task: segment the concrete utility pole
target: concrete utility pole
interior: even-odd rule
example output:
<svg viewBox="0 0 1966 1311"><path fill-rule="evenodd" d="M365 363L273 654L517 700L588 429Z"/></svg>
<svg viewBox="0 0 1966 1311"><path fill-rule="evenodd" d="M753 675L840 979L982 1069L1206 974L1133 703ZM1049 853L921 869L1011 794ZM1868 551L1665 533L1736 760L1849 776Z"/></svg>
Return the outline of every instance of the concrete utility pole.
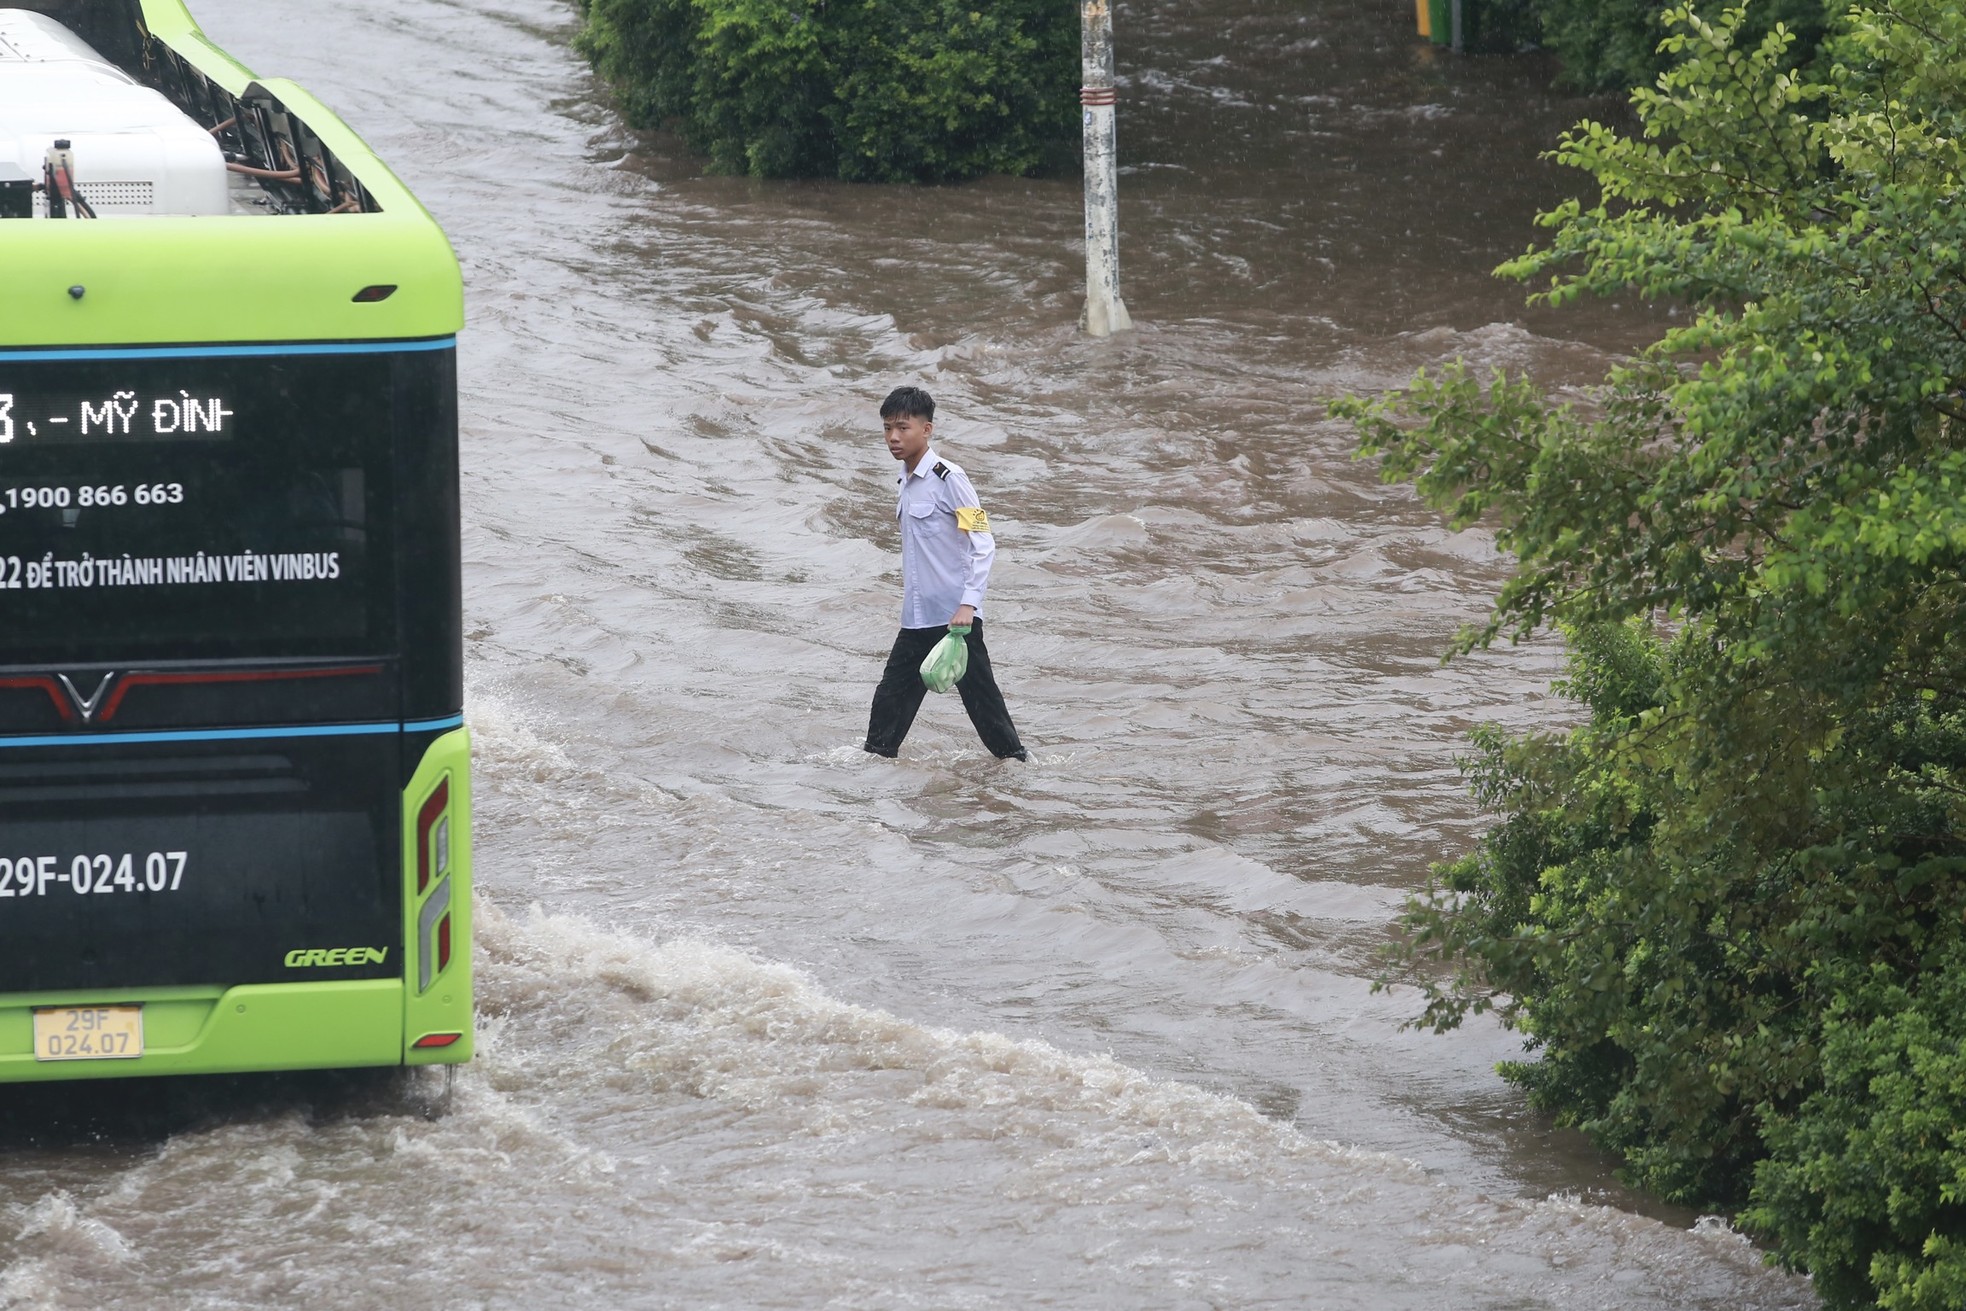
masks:
<svg viewBox="0 0 1966 1311"><path fill-rule="evenodd" d="M1082 329L1098 338L1133 328L1119 292L1114 64L1110 0L1080 0L1082 27L1082 91L1087 294Z"/></svg>

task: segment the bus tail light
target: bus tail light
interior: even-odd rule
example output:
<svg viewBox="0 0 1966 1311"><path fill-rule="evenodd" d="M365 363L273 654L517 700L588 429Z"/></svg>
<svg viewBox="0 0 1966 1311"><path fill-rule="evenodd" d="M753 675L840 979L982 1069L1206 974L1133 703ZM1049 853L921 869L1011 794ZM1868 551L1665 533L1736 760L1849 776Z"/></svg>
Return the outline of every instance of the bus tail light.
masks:
<svg viewBox="0 0 1966 1311"><path fill-rule="evenodd" d="M451 900L450 793L448 773L440 779L417 812L417 892L424 898L417 917L418 961L418 992L428 991L437 975L450 966L452 954Z"/></svg>
<svg viewBox="0 0 1966 1311"><path fill-rule="evenodd" d="M463 1036L461 1032L444 1032L427 1034L419 1038L412 1044L414 1048L423 1049L445 1048L456 1044Z"/></svg>
<svg viewBox="0 0 1966 1311"><path fill-rule="evenodd" d="M449 827L448 823L449 779L445 774L422 805L418 817L417 891L420 896L429 888L433 876L440 878L449 870Z"/></svg>

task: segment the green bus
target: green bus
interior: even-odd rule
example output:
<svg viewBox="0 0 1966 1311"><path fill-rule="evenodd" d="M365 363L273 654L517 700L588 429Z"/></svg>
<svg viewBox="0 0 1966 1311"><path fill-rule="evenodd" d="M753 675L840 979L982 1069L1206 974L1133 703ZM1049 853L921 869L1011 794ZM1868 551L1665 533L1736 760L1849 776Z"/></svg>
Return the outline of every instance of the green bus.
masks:
<svg viewBox="0 0 1966 1311"><path fill-rule="evenodd" d="M463 298L457 261L438 225L349 128L293 83L256 78L207 39L179 0L18 0L0 11L0 1081L462 1063L471 1056L469 741L463 721L456 361Z"/></svg>

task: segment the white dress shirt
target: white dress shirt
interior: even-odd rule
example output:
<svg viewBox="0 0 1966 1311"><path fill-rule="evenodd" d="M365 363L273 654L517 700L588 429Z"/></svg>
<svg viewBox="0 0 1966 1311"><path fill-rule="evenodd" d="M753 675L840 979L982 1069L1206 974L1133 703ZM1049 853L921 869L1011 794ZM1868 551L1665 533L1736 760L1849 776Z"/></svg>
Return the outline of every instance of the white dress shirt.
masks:
<svg viewBox="0 0 1966 1311"><path fill-rule="evenodd" d="M981 510L977 492L960 467L939 457L932 447L927 449L911 474L904 468L898 477L897 516L901 531L903 570L902 628L926 628L946 625L963 603L972 606L980 618L994 552L994 539L986 525L968 531L959 526L957 509Z"/></svg>

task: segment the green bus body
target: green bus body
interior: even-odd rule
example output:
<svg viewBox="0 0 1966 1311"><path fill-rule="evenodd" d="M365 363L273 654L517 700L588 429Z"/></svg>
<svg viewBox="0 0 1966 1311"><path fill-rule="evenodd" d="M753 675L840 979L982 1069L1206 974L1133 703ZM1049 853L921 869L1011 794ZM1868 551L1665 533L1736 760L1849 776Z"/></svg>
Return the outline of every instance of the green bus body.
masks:
<svg viewBox="0 0 1966 1311"><path fill-rule="evenodd" d="M61 514L121 552L61 562L63 570L104 569L95 591L0 592L0 727L0 1066L0 1082L465 1062L472 1054L470 742L463 724L457 533L455 337L462 325L462 277L438 224L349 128L295 84L256 78L207 39L179 0L27 0L23 6L72 24L118 66L161 91L206 82L212 101L259 106L305 147L301 181L273 213L0 221L0 404L0 499L39 478L156 497L156 505L1 511L1 585L22 556L45 579L82 536L49 528ZM81 443L49 436L49 414L127 384L177 424L166 390L177 377L202 379L238 435L154 426L150 441ZM141 1006L142 1055L71 1059L37 1057L35 1013ZM301 527L325 536L286 556L254 542L260 517L278 540L285 496L326 488L344 497ZM234 517L204 524L160 509L165 486ZM265 453L312 423L345 453ZM305 557L311 586L337 569L331 593L268 581ZM210 586L145 587L167 568L203 582ZM220 554L245 581L219 587ZM354 378L372 395L330 390Z"/></svg>

